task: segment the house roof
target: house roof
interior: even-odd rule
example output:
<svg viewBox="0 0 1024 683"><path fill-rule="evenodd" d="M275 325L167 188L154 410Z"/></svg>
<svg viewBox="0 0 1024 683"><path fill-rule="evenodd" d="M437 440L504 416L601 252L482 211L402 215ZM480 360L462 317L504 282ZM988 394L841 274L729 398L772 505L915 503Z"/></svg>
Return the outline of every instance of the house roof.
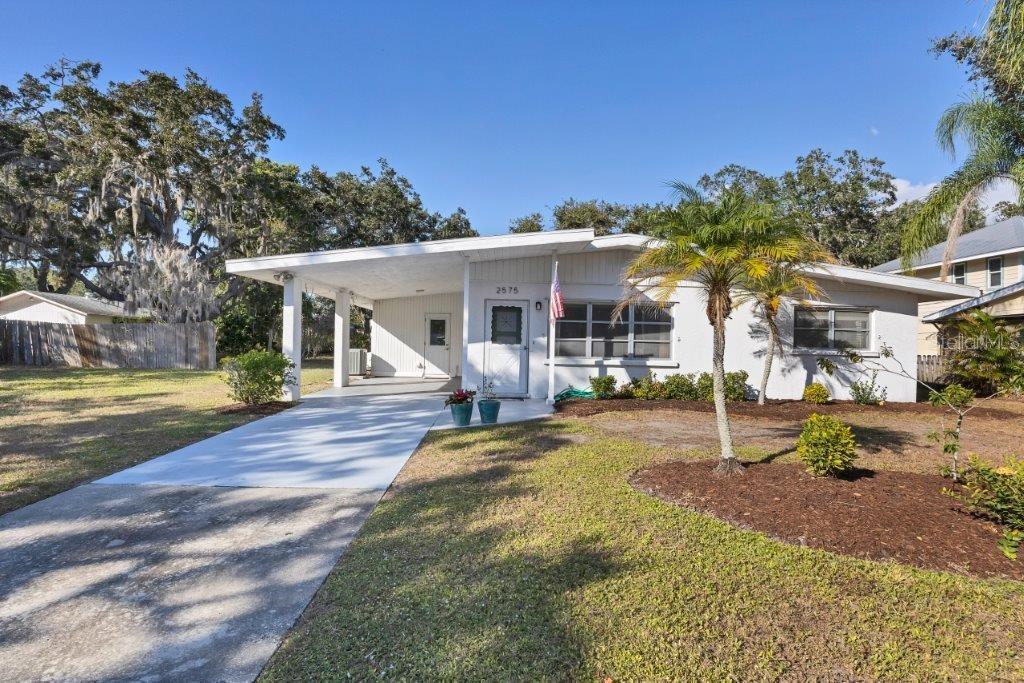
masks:
<svg viewBox="0 0 1024 683"><path fill-rule="evenodd" d="M0 304L15 300L19 298L27 298L50 303L70 311L86 315L121 316L125 315L124 309L118 305L80 296L25 290L21 290L0 298Z"/></svg>
<svg viewBox="0 0 1024 683"><path fill-rule="evenodd" d="M303 279L309 290L329 297L339 288L349 289L365 303L372 300L424 294L461 291L463 287L464 263L569 253L591 252L612 249L642 250L649 239L640 235L624 234L595 237L593 230L583 229L466 238L259 257L229 260L226 266L228 272L280 285L282 273L288 272Z"/></svg>
<svg viewBox="0 0 1024 683"><path fill-rule="evenodd" d="M284 273L303 279L309 291L331 297L337 289L348 289L356 296L357 305L368 305L371 300L425 294L462 291L465 263L557 254L592 252L613 249L641 251L651 243L650 237L633 234L596 236L592 230L566 230L468 238L294 254L274 255L227 261L227 272L281 285ZM917 293L935 300L973 297L980 293L977 288L843 266L824 264L814 268L815 278Z"/></svg>
<svg viewBox="0 0 1024 683"><path fill-rule="evenodd" d="M957 241L953 258L954 262L1015 252L1024 250L1024 217L1016 216L963 235ZM914 268L934 267L940 265L947 242L944 241L929 248L914 261ZM876 266L873 270L883 272L899 272L904 270L899 258Z"/></svg>
<svg viewBox="0 0 1024 683"><path fill-rule="evenodd" d="M922 318L923 322L941 322L953 317L962 312L1000 302L1024 294L1024 281L1022 281L997 289L947 308L934 312Z"/></svg>

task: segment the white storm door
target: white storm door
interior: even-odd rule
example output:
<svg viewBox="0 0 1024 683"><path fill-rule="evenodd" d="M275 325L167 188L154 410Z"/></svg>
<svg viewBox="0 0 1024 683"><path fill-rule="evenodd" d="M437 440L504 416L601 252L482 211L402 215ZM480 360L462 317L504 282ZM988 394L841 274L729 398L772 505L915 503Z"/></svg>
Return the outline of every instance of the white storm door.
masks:
<svg viewBox="0 0 1024 683"><path fill-rule="evenodd" d="M490 300L486 305L486 330L484 383L492 382L494 392L500 395L526 395L528 384L529 349L528 319L529 301Z"/></svg>
<svg viewBox="0 0 1024 683"><path fill-rule="evenodd" d="M450 373L450 314L428 314L425 319L426 331L426 340L424 352L424 377L448 377Z"/></svg>

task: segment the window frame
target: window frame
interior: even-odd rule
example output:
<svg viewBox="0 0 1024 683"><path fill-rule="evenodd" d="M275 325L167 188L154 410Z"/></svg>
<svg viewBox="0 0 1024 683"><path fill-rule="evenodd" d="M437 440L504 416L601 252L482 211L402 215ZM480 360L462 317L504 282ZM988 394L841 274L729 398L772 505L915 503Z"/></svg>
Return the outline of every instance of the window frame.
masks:
<svg viewBox="0 0 1024 683"><path fill-rule="evenodd" d="M1005 280L1005 263L1002 256L989 257L986 261L986 277L987 287L991 288L996 287L1002 287ZM999 282L994 284L992 281L994 275L998 275ZM999 265L998 270L993 270L992 266L996 261Z"/></svg>
<svg viewBox="0 0 1024 683"><path fill-rule="evenodd" d="M791 341L792 348L796 352L841 353L848 351L867 353L875 352L874 343L874 315L875 309L869 307L853 306L795 306L793 310L793 325ZM840 348L835 345L835 334L836 330L835 319L836 312L859 312L867 314L867 328L866 332L867 344L864 348ZM798 345L796 340L797 332L797 312L802 310L828 313L828 324L827 337L829 346L823 347Z"/></svg>
<svg viewBox="0 0 1024 683"><path fill-rule="evenodd" d="M967 272L966 263L961 262L959 263L954 263L952 273L952 282L955 284L959 284L963 285L966 284L966 276ZM958 275L958 270L960 271Z"/></svg>
<svg viewBox="0 0 1024 683"><path fill-rule="evenodd" d="M586 306L586 337L561 337L558 332L558 323L565 322L581 323L585 321L578 318L566 316L557 320L555 324L555 359L568 359L600 362L604 361L657 362L673 361L675 357L674 338L675 320L670 307L665 310L668 317L668 321L636 321L636 306L631 304L618 323L626 327L627 354L622 356L610 355L593 355L594 345L603 343L605 339L594 337L594 324L608 324L606 320L594 320L594 306L615 306L617 301L589 300L567 300L565 304L566 310L571 306ZM668 328L668 340L664 342L639 340L639 343L658 344L667 346L667 356L637 356L635 350L637 325L659 325ZM558 344L563 341L582 341L585 345L583 355L559 355Z"/></svg>

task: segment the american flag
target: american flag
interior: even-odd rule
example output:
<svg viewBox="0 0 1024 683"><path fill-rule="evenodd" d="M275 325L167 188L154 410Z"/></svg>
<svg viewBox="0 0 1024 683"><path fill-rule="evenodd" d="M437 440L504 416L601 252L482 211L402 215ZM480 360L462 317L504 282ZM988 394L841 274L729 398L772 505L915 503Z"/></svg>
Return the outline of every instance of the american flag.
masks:
<svg viewBox="0 0 1024 683"><path fill-rule="evenodd" d="M565 313L564 307L565 303L564 296L558 279L557 264L555 266L553 281L551 286L550 307L551 318L554 320L564 317Z"/></svg>

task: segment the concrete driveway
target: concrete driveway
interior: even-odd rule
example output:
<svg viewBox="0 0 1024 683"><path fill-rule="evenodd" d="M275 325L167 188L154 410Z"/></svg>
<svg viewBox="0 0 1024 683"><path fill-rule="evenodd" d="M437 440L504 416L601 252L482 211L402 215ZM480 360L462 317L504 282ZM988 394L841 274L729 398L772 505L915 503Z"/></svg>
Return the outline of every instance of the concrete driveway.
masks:
<svg viewBox="0 0 1024 683"><path fill-rule="evenodd" d="M300 406L238 428L0 517L0 668L4 680L142 680L247 681L256 676L441 411L443 384L377 381L308 397Z"/></svg>

